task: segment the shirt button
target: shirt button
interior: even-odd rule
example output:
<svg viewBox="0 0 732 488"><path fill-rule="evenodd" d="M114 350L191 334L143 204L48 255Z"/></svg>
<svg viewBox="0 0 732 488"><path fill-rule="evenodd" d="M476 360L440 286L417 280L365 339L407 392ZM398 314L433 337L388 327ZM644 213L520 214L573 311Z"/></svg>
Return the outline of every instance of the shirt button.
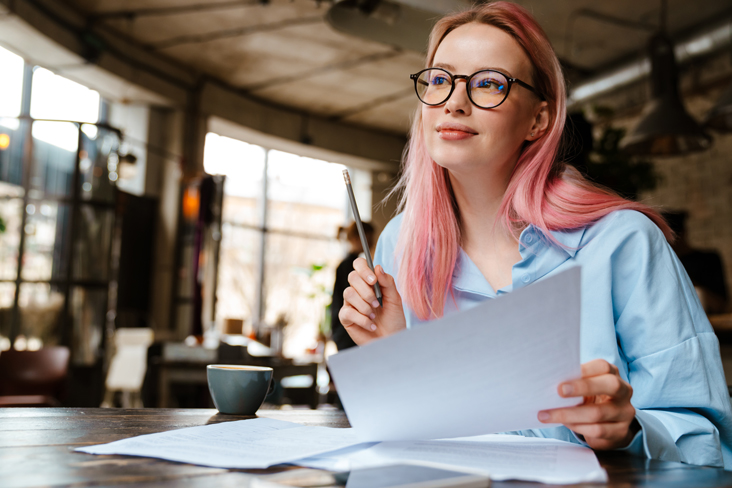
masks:
<svg viewBox="0 0 732 488"><path fill-rule="evenodd" d="M525 242L527 243L531 243L533 240L533 236L530 234L525 237Z"/></svg>
<svg viewBox="0 0 732 488"><path fill-rule="evenodd" d="M526 274L522 276L522 281L525 283L529 283L531 279L530 275L528 274Z"/></svg>

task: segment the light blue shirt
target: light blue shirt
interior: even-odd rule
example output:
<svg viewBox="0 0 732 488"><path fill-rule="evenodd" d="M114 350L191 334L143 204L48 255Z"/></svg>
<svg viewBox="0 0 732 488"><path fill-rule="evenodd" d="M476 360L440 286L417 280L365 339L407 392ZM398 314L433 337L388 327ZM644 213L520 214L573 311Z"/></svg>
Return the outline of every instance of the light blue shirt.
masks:
<svg viewBox="0 0 732 488"><path fill-rule="evenodd" d="M522 258L512 269L512 284L495 292L477 267L461 248L453 276L453 288L456 304L448 297L444 310L445 316L520 288L574 266L581 265L582 281L580 354L582 363L600 358L617 366L623 379L633 386L632 404L642 429L625 450L637 455L655 459L732 468L732 420L729 395L721 362L718 342L685 270L658 227L644 215L636 211L620 210L585 228L551 232L561 246L554 244L536 226L530 225L520 234L519 250ZM395 277L399 274L395 251L402 219L401 213L388 224L379 238L374 261ZM567 427L520 431L525 436L550 437L583 444ZM421 323L412 310L404 305L408 328Z"/></svg>

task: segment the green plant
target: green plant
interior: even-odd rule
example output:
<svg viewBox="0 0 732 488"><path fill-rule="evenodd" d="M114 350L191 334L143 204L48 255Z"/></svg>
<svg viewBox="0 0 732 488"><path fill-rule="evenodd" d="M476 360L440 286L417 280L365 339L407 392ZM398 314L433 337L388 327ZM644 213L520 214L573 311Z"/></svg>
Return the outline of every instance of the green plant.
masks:
<svg viewBox="0 0 732 488"><path fill-rule="evenodd" d="M6 226L5 222L1 216L0 217L0 234L4 233L6 230Z"/></svg>

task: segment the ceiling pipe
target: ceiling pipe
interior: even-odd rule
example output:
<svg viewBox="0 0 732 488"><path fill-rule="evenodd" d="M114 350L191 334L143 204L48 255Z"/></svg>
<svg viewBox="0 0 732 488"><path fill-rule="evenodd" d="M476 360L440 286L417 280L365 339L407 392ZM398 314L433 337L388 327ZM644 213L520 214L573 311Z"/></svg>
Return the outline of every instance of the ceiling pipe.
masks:
<svg viewBox="0 0 732 488"><path fill-rule="evenodd" d="M568 100L568 106L585 102L593 98L640 80L651 73L651 64L648 56L638 60L625 64L586 81L582 82L571 88ZM725 22L712 26L693 36L677 43L674 50L676 61L680 64L729 46L732 41L732 20L726 20Z"/></svg>

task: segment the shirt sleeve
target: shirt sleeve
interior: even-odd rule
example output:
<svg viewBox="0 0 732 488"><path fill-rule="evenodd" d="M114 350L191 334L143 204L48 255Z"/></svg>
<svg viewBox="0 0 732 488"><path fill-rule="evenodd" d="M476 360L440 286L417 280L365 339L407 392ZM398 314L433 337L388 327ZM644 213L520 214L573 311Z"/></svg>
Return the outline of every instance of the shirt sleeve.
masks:
<svg viewBox="0 0 732 488"><path fill-rule="evenodd" d="M624 450L650 458L701 465L732 466L729 448L732 431L730 400L722 367L718 342L685 270L659 230L648 218L636 212L624 212L615 222L620 239L610 255L612 300L617 340L621 357L626 361L628 381L633 388L632 404L636 409L636 417L642 428L638 435Z"/></svg>

